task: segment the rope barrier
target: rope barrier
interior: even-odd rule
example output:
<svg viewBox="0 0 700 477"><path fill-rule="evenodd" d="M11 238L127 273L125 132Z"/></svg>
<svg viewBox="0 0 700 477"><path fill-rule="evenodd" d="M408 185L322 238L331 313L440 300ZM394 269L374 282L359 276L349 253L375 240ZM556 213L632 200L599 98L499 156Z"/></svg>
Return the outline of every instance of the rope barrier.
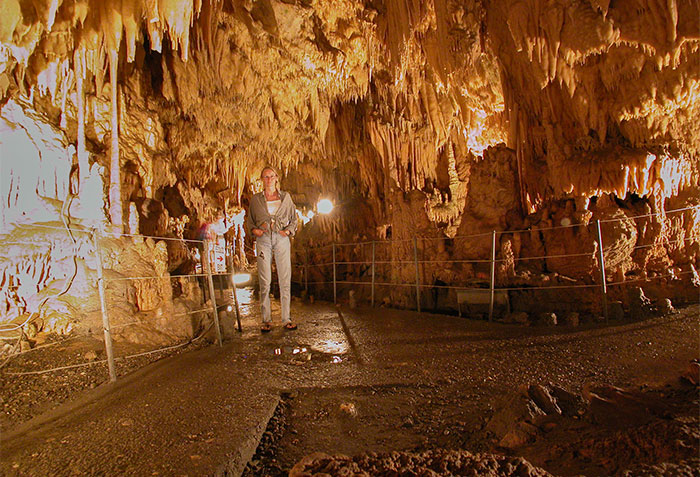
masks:
<svg viewBox="0 0 700 477"><path fill-rule="evenodd" d="M497 234L513 234L517 233L534 232L549 231L558 229L562 229L578 227L588 227L595 224L590 223L588 224L575 224L544 227L541 228L539 227L524 229L508 230L500 231L496 231Z"/></svg>
<svg viewBox="0 0 700 477"><path fill-rule="evenodd" d="M363 247L369 244L376 244L394 247L398 244L421 240L427 243L438 240L458 241L491 236L493 231L479 234L461 235L450 237L423 237L329 244L318 247L311 250L322 250L334 247ZM386 260L374 261L374 265L403 265L449 263L491 263L492 260L465 259L451 260L415 260ZM524 291L599 288L601 284L571 284L564 285L507 287L494 289L500 291ZM469 289L470 287L451 285L431 285L416 283L400 283L374 282L374 286L405 287L423 289ZM141 280L206 277L206 272L196 274L105 278L106 281ZM670 278L677 279L695 272L688 271L651 277L608 283L609 287ZM594 227L594 221L587 224L577 224L494 232L501 235L528 232L537 232L578 227ZM111 236L174 241L202 245L203 241L174 237L161 237L145 235L119 233ZM204 336L205 330L201 335L187 342L154 350L118 358L120 360L143 356L176 349L192 343ZM561 258L590 257L592 253L565 254L534 257L514 257L512 261L539 260ZM19 373L7 373L13 375L38 374L104 363L108 360L102 360L60 367L48 370ZM329 262L297 265L303 267L326 267L334 265L372 265L372 261L358 261ZM79 338L94 335L90 333L43 345L12 355L15 356L53 346L61 345ZM93 231L80 228L47 226L35 224L30 226L22 224L20 228L42 228L73 232L91 233ZM599 220L606 223L637 219L662 215L662 213L652 213L629 217ZM0 333L20 330L33 318L31 314L21 325L0 325ZM698 235L670 241L665 241L660 245L665 246L699 239ZM370 281L336 280L335 283L365 286L372 285ZM211 307L170 315L177 317L212 311ZM698 209L699 205L662 212L667 216L671 214ZM39 246L36 242L17 240L5 244ZM110 329L117 329L144 323L139 321L135 321L114 326ZM652 247L659 244L636 245L632 250L637 250ZM305 282L310 285L325 285L333 283L332 281ZM214 276L228 276L228 272L210 274ZM244 244L243 250L255 251L255 249ZM501 258L494 262L504 262L510 259ZM609 252L614 249L610 247L603 251ZM478 288L487 292L490 288Z"/></svg>
<svg viewBox="0 0 700 477"><path fill-rule="evenodd" d="M653 280L669 278L678 278L678 276L688 275L692 275L694 273L692 270L683 272L669 274L652 277L628 280L609 283L608 282L608 286L615 286L633 284L633 283L648 282Z"/></svg>
<svg viewBox="0 0 700 477"><path fill-rule="evenodd" d="M673 240L669 241L665 241L660 244L651 244L639 245L632 248L632 250L636 250L654 247L659 245L664 246L676 244L684 242L687 242L700 239L700 236L692 236L682 239ZM605 250L608 251L612 249L612 248Z"/></svg>
<svg viewBox="0 0 700 477"><path fill-rule="evenodd" d="M600 222L602 223L606 223L624 220L633 219L643 218L657 216L663 213L656 213L644 214L636 216L626 217L623 219L601 219ZM664 215L668 215L674 213L686 211L694 209L700 209L700 205L694 205L696 206L691 206L679 209L675 209L663 212Z"/></svg>
<svg viewBox="0 0 700 477"><path fill-rule="evenodd" d="M453 237L423 237L418 239L425 241L448 240L464 239L482 237L489 237L493 234L490 232L486 232L484 233L474 234L460 235L456 235Z"/></svg>
<svg viewBox="0 0 700 477"><path fill-rule="evenodd" d="M79 338L94 336L93 334L89 333L87 334L74 336L63 340L45 344L34 347L27 350L12 354L13 358L21 355L36 351L37 350L46 348L67 343L75 340Z"/></svg>
<svg viewBox="0 0 700 477"><path fill-rule="evenodd" d="M25 241L10 241L8 242L3 242L3 245L25 245L41 247L46 248L51 248L53 244L46 244L46 242L39 243L35 242ZM78 247L74 247L72 248L76 248Z"/></svg>
<svg viewBox="0 0 700 477"><path fill-rule="evenodd" d="M59 371L84 367L100 364L107 363L107 359L81 363L37 371L17 372L6 372L5 374L14 376L39 375ZM192 344L202 338L211 328L211 325L197 337L183 343L146 352L120 357L115 357L115 361L120 361L152 354L179 348Z"/></svg>
<svg viewBox="0 0 700 477"><path fill-rule="evenodd" d="M396 286L409 287L413 288L416 286L415 283L409 283L407 284L403 283L399 283L379 282L375 282L375 285L384 286Z"/></svg>
<svg viewBox="0 0 700 477"><path fill-rule="evenodd" d="M16 372L7 372L4 374L15 376L38 375L59 371L78 368L82 367L91 366L96 364L107 363L107 359L103 359L105 360L94 361L59 367L38 371Z"/></svg>
<svg viewBox="0 0 700 477"><path fill-rule="evenodd" d="M560 258L585 257L591 257L594 253L593 251L589 253L573 254L566 254L545 256L525 257L513 258L513 261L539 260L545 259ZM507 261L507 259L497 259L496 262L502 262Z"/></svg>
<svg viewBox="0 0 700 477"><path fill-rule="evenodd" d="M105 281L113 281L136 280L161 279L185 278L196 277L205 277L208 275L203 273L201 274L173 275L153 276L129 277L104 278ZM213 277L216 274L212 274ZM224 273L220 275L225 275Z"/></svg>
<svg viewBox="0 0 700 477"><path fill-rule="evenodd" d="M184 242L189 243L202 244L203 242L202 240L192 239L188 239L176 237L167 237L155 236L136 234L118 233L120 234L114 234L121 237L140 238L150 238L156 240ZM104 235L109 235L108 233Z"/></svg>
<svg viewBox="0 0 700 477"><path fill-rule="evenodd" d="M184 343L146 352L139 353L125 356L120 358L118 357L114 359L129 359L149 355L183 347L193 343L196 340L192 340Z"/></svg>
<svg viewBox="0 0 700 477"><path fill-rule="evenodd" d="M511 287L497 288L494 290L513 291L522 291L539 290L562 289L592 288L600 288L600 284L584 284L580 285L562 285L540 286L516 287Z"/></svg>
<svg viewBox="0 0 700 477"><path fill-rule="evenodd" d="M29 225L25 224L17 224L16 226L23 229L34 228L44 228L48 229L65 231L67 227L51 226L39 224L33 224ZM69 230L72 232L91 233L91 229L75 228L69 227Z"/></svg>

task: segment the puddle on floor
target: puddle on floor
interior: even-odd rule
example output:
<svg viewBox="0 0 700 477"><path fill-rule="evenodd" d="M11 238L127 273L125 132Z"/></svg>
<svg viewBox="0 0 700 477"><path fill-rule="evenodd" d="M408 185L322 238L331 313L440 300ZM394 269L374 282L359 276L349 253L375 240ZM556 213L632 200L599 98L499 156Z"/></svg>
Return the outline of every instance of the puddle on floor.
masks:
<svg viewBox="0 0 700 477"><path fill-rule="evenodd" d="M313 349L313 350L322 353L337 355L344 354L348 351L348 346L346 342L342 341L329 339L320 342L310 347Z"/></svg>
<svg viewBox="0 0 700 477"><path fill-rule="evenodd" d="M312 360L317 361L329 362L337 364L343 362L345 359L342 355L346 349L340 346L327 348L298 345L296 346L287 346L277 347L272 349L272 355L291 358L295 360L308 361Z"/></svg>

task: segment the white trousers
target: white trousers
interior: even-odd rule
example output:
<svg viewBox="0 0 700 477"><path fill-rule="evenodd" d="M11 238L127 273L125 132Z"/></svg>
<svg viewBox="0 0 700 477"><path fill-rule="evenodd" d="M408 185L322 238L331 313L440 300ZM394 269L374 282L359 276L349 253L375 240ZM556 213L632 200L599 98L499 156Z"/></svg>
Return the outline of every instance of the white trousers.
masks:
<svg viewBox="0 0 700 477"><path fill-rule="evenodd" d="M271 323L271 316L270 295L272 258L274 257L277 271L280 290L281 314L282 323L285 324L291 321L290 316L291 284L291 246L289 237L282 236L275 232L267 233L256 239L257 261L262 317L264 323Z"/></svg>

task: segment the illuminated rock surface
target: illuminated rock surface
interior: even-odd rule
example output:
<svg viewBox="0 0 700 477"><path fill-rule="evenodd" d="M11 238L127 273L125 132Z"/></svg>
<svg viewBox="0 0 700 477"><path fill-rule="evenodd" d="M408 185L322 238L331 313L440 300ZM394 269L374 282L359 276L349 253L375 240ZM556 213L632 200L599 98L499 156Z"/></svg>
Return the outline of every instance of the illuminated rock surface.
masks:
<svg viewBox="0 0 700 477"><path fill-rule="evenodd" d="M546 230L564 224L594 224L597 219L623 218L603 231L610 277L621 280L669 274L684 278L685 292L672 293L672 299L698 295L689 285L699 264L700 213L697 208L668 215L664 212L700 205L700 8L697 0L626 0L622 2L511 0L454 2L442 0L339 1L225 0L5 0L0 7L0 82L2 169L1 241L11 242L19 225L35 223L103 228L109 222L119 230L176 238L195 238L197 228L219 209L234 215L248 202L263 163L280 166L284 188L292 192L300 209L310 210L322 195L340 204L334 224L312 224L297 236L298 245L381 238L448 237L503 230L531 229L530 236L502 236L496 248L512 262L498 271L500 284L539 284L551 280L595 281L599 269L593 226L579 231ZM2 321L15 321L22 314L42 313L37 304L78 268L43 250L34 255L13 251L2 265ZM129 286L124 312L158 313L175 306L165 283L167 273L192 271L182 245L167 245L167 264L160 245L125 261L132 276L146 270L165 281ZM425 267L422 282L461 285L486 273L475 266ZM430 255L447 261L489 256L489 242L431 250ZM589 255L523 265L517 258L581 253ZM380 298L398 306L411 306L409 292L396 290ZM63 319L83 322L88 310L63 311ZM129 251L132 242L125 238L114 248ZM414 280L401 271L394 278Z"/></svg>

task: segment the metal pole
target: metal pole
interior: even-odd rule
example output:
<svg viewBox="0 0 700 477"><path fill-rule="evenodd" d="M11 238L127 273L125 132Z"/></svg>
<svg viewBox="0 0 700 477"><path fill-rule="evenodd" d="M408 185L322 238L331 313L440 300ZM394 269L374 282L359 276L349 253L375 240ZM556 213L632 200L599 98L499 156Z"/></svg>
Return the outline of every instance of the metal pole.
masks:
<svg viewBox="0 0 700 477"><path fill-rule="evenodd" d="M98 287L103 322L104 340L107 357L109 374L111 382L115 382L117 378L114 358L112 344L110 325L106 303L104 278L103 275L103 264L101 250L99 243L99 229L94 229L93 236L97 259L97 265Z"/></svg>
<svg viewBox="0 0 700 477"><path fill-rule="evenodd" d="M239 332L242 332L242 329L240 317L239 305L237 297L237 293L236 284L234 278L235 271L235 267L231 267L232 272L229 274L229 278L232 289L232 295L236 312L237 326Z"/></svg>
<svg viewBox="0 0 700 477"><path fill-rule="evenodd" d="M211 268L212 266L210 259L210 245L209 240L204 240L204 254L203 263L206 264L206 272L211 301L212 301L212 307L217 335L217 339L219 346L222 346L222 339L216 302L214 287Z"/></svg>
<svg viewBox="0 0 700 477"><path fill-rule="evenodd" d="M337 304L337 292L336 271L336 247L335 243L332 244L333 266L333 290L334 304Z"/></svg>
<svg viewBox="0 0 700 477"><path fill-rule="evenodd" d="M600 220L597 220L597 230L599 250L600 274L601 280L601 284L602 298L604 318L607 324L609 318L608 314L607 297L607 290L604 258L602 237L601 230Z"/></svg>
<svg viewBox="0 0 700 477"><path fill-rule="evenodd" d="M495 270L496 248L496 232L495 229L492 233L492 244L491 257L490 280L490 293L489 316L489 322L491 322L493 318L494 301L495 289Z"/></svg>
<svg viewBox="0 0 700 477"><path fill-rule="evenodd" d="M372 241L372 259L371 278L372 282L371 291L371 305L374 306L375 300L375 241Z"/></svg>
<svg viewBox="0 0 700 477"><path fill-rule="evenodd" d="M414 237L414 260L416 276L416 294L417 310L420 314L421 311L420 296L420 280L418 260L417 237Z"/></svg>
<svg viewBox="0 0 700 477"><path fill-rule="evenodd" d="M308 300L308 249L305 249L305 254L304 275L304 282L305 290L307 298Z"/></svg>

